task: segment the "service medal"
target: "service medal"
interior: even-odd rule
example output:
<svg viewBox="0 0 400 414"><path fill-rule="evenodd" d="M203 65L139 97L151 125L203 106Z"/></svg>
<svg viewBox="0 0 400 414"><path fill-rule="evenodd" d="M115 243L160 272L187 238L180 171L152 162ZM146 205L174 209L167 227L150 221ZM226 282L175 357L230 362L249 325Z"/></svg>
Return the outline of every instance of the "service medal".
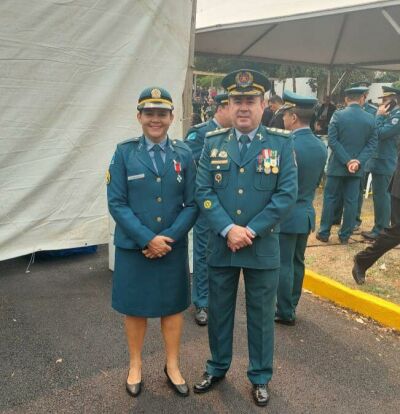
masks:
<svg viewBox="0 0 400 414"><path fill-rule="evenodd" d="M264 173L266 174L270 174L271 173L271 169L269 166L268 168L264 168Z"/></svg>
<svg viewBox="0 0 400 414"><path fill-rule="evenodd" d="M181 163L175 160L173 160L174 164L174 168L177 175L177 180L179 184L182 180L182 176L180 175L181 171Z"/></svg>
<svg viewBox="0 0 400 414"><path fill-rule="evenodd" d="M279 172L279 168L276 166L275 165L272 169L272 173L275 174L277 174Z"/></svg>

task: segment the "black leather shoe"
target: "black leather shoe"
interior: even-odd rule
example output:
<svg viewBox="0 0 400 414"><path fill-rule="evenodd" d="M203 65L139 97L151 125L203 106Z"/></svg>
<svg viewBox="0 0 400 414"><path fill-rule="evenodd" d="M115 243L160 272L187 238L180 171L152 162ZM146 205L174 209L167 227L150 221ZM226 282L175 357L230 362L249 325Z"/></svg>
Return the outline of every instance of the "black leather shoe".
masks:
<svg viewBox="0 0 400 414"><path fill-rule="evenodd" d="M211 375L206 372L203 375L203 379L201 382L194 385L194 392L197 393L205 393L211 390L215 384L225 378L225 376L215 376Z"/></svg>
<svg viewBox="0 0 400 414"><path fill-rule="evenodd" d="M179 396L183 397L187 397L189 394L189 388L186 382L182 384L175 384L171 379L167 371L167 367L165 365L164 370L164 372L167 378L168 382L168 383L171 387Z"/></svg>
<svg viewBox="0 0 400 414"><path fill-rule="evenodd" d="M352 269L352 275L356 283L360 285L365 283L365 270L361 268L361 267L357 261L356 255L354 258L354 265Z"/></svg>
<svg viewBox="0 0 400 414"><path fill-rule="evenodd" d="M275 317L274 322L280 324L290 326L294 326L296 323L295 319L283 319L279 317Z"/></svg>
<svg viewBox="0 0 400 414"><path fill-rule="evenodd" d="M340 240L340 244L345 245L349 244L349 240L347 239L338 239Z"/></svg>
<svg viewBox="0 0 400 414"><path fill-rule="evenodd" d="M366 239L370 241L374 241L378 238L378 234L375 233L371 231L369 232L361 232L361 235Z"/></svg>
<svg viewBox="0 0 400 414"><path fill-rule="evenodd" d="M328 243L327 242L329 241L329 237L323 236L318 233L317 233L315 237L316 237L316 239L322 242Z"/></svg>
<svg viewBox="0 0 400 414"><path fill-rule="evenodd" d="M207 325L208 321L208 309L204 307L201 307L196 309L195 320L198 325L203 326Z"/></svg>
<svg viewBox="0 0 400 414"><path fill-rule="evenodd" d="M353 234L360 234L361 230L361 228L359 224L357 224L353 229Z"/></svg>
<svg viewBox="0 0 400 414"><path fill-rule="evenodd" d="M263 406L267 405L268 402L270 397L268 392L268 388L267 385L263 385L253 384L253 388L252 392L253 398L257 406Z"/></svg>
<svg viewBox="0 0 400 414"><path fill-rule="evenodd" d="M134 384L128 384L130 383L126 382L126 389L129 394L134 397L139 397L137 396L141 393L142 381L141 382Z"/></svg>

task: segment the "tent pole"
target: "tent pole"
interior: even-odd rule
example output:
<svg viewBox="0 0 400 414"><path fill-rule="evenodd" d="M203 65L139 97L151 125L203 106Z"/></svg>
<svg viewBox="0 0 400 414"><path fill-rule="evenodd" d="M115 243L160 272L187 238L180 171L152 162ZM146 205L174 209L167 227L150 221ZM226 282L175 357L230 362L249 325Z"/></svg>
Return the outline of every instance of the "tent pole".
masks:
<svg viewBox="0 0 400 414"><path fill-rule="evenodd" d="M341 83L342 83L343 80L348 73L349 71L347 68L346 70L342 75L332 90L330 94L333 94Z"/></svg>
<svg viewBox="0 0 400 414"><path fill-rule="evenodd" d="M332 70L330 66L328 69L327 79L326 94L328 96L330 96L331 82L331 76Z"/></svg>
<svg viewBox="0 0 400 414"><path fill-rule="evenodd" d="M186 132L189 128L191 123L191 118L193 109L192 106L192 94L193 80L194 58L194 48L195 30L196 14L197 0L192 0L192 15L190 37L189 54L188 61L186 78L184 90L182 96L182 136L185 136Z"/></svg>

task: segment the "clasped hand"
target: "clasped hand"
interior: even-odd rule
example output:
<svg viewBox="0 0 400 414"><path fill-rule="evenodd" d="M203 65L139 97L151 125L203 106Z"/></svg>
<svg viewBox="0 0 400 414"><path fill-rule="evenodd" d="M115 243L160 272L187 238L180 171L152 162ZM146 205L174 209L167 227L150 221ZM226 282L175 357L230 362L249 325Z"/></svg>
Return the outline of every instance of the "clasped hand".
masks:
<svg viewBox="0 0 400 414"><path fill-rule="evenodd" d="M347 164L347 168L349 172L353 174L357 172L358 171L360 166L360 162L359 161L355 159L351 159Z"/></svg>
<svg viewBox="0 0 400 414"><path fill-rule="evenodd" d="M227 244L229 248L232 252L235 252L246 246L252 245L252 241L255 237L249 229L238 225L234 225L229 231L227 235Z"/></svg>
<svg viewBox="0 0 400 414"><path fill-rule="evenodd" d="M172 247L167 243L172 243L175 241L169 237L161 235L157 235L149 242L147 248L141 251L147 258L152 259L160 258L164 256L172 250Z"/></svg>

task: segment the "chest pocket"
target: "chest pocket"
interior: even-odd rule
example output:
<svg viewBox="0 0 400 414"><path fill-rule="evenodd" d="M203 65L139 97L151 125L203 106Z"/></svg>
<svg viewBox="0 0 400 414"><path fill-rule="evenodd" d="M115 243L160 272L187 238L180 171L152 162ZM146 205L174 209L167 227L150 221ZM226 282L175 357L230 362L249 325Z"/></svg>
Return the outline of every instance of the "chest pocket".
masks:
<svg viewBox="0 0 400 414"><path fill-rule="evenodd" d="M212 174L213 180L213 187L217 189L225 188L227 186L229 179L231 165L230 167L230 161L226 159L222 161L227 163L223 163L219 164L218 165L217 160L212 160L216 163L210 165L210 170Z"/></svg>
<svg viewBox="0 0 400 414"><path fill-rule="evenodd" d="M270 174L265 174L264 172L260 172L255 174L254 183L254 187L258 190L264 191L268 190L272 190L275 189L277 182L277 178L278 174L275 174L271 172Z"/></svg>

